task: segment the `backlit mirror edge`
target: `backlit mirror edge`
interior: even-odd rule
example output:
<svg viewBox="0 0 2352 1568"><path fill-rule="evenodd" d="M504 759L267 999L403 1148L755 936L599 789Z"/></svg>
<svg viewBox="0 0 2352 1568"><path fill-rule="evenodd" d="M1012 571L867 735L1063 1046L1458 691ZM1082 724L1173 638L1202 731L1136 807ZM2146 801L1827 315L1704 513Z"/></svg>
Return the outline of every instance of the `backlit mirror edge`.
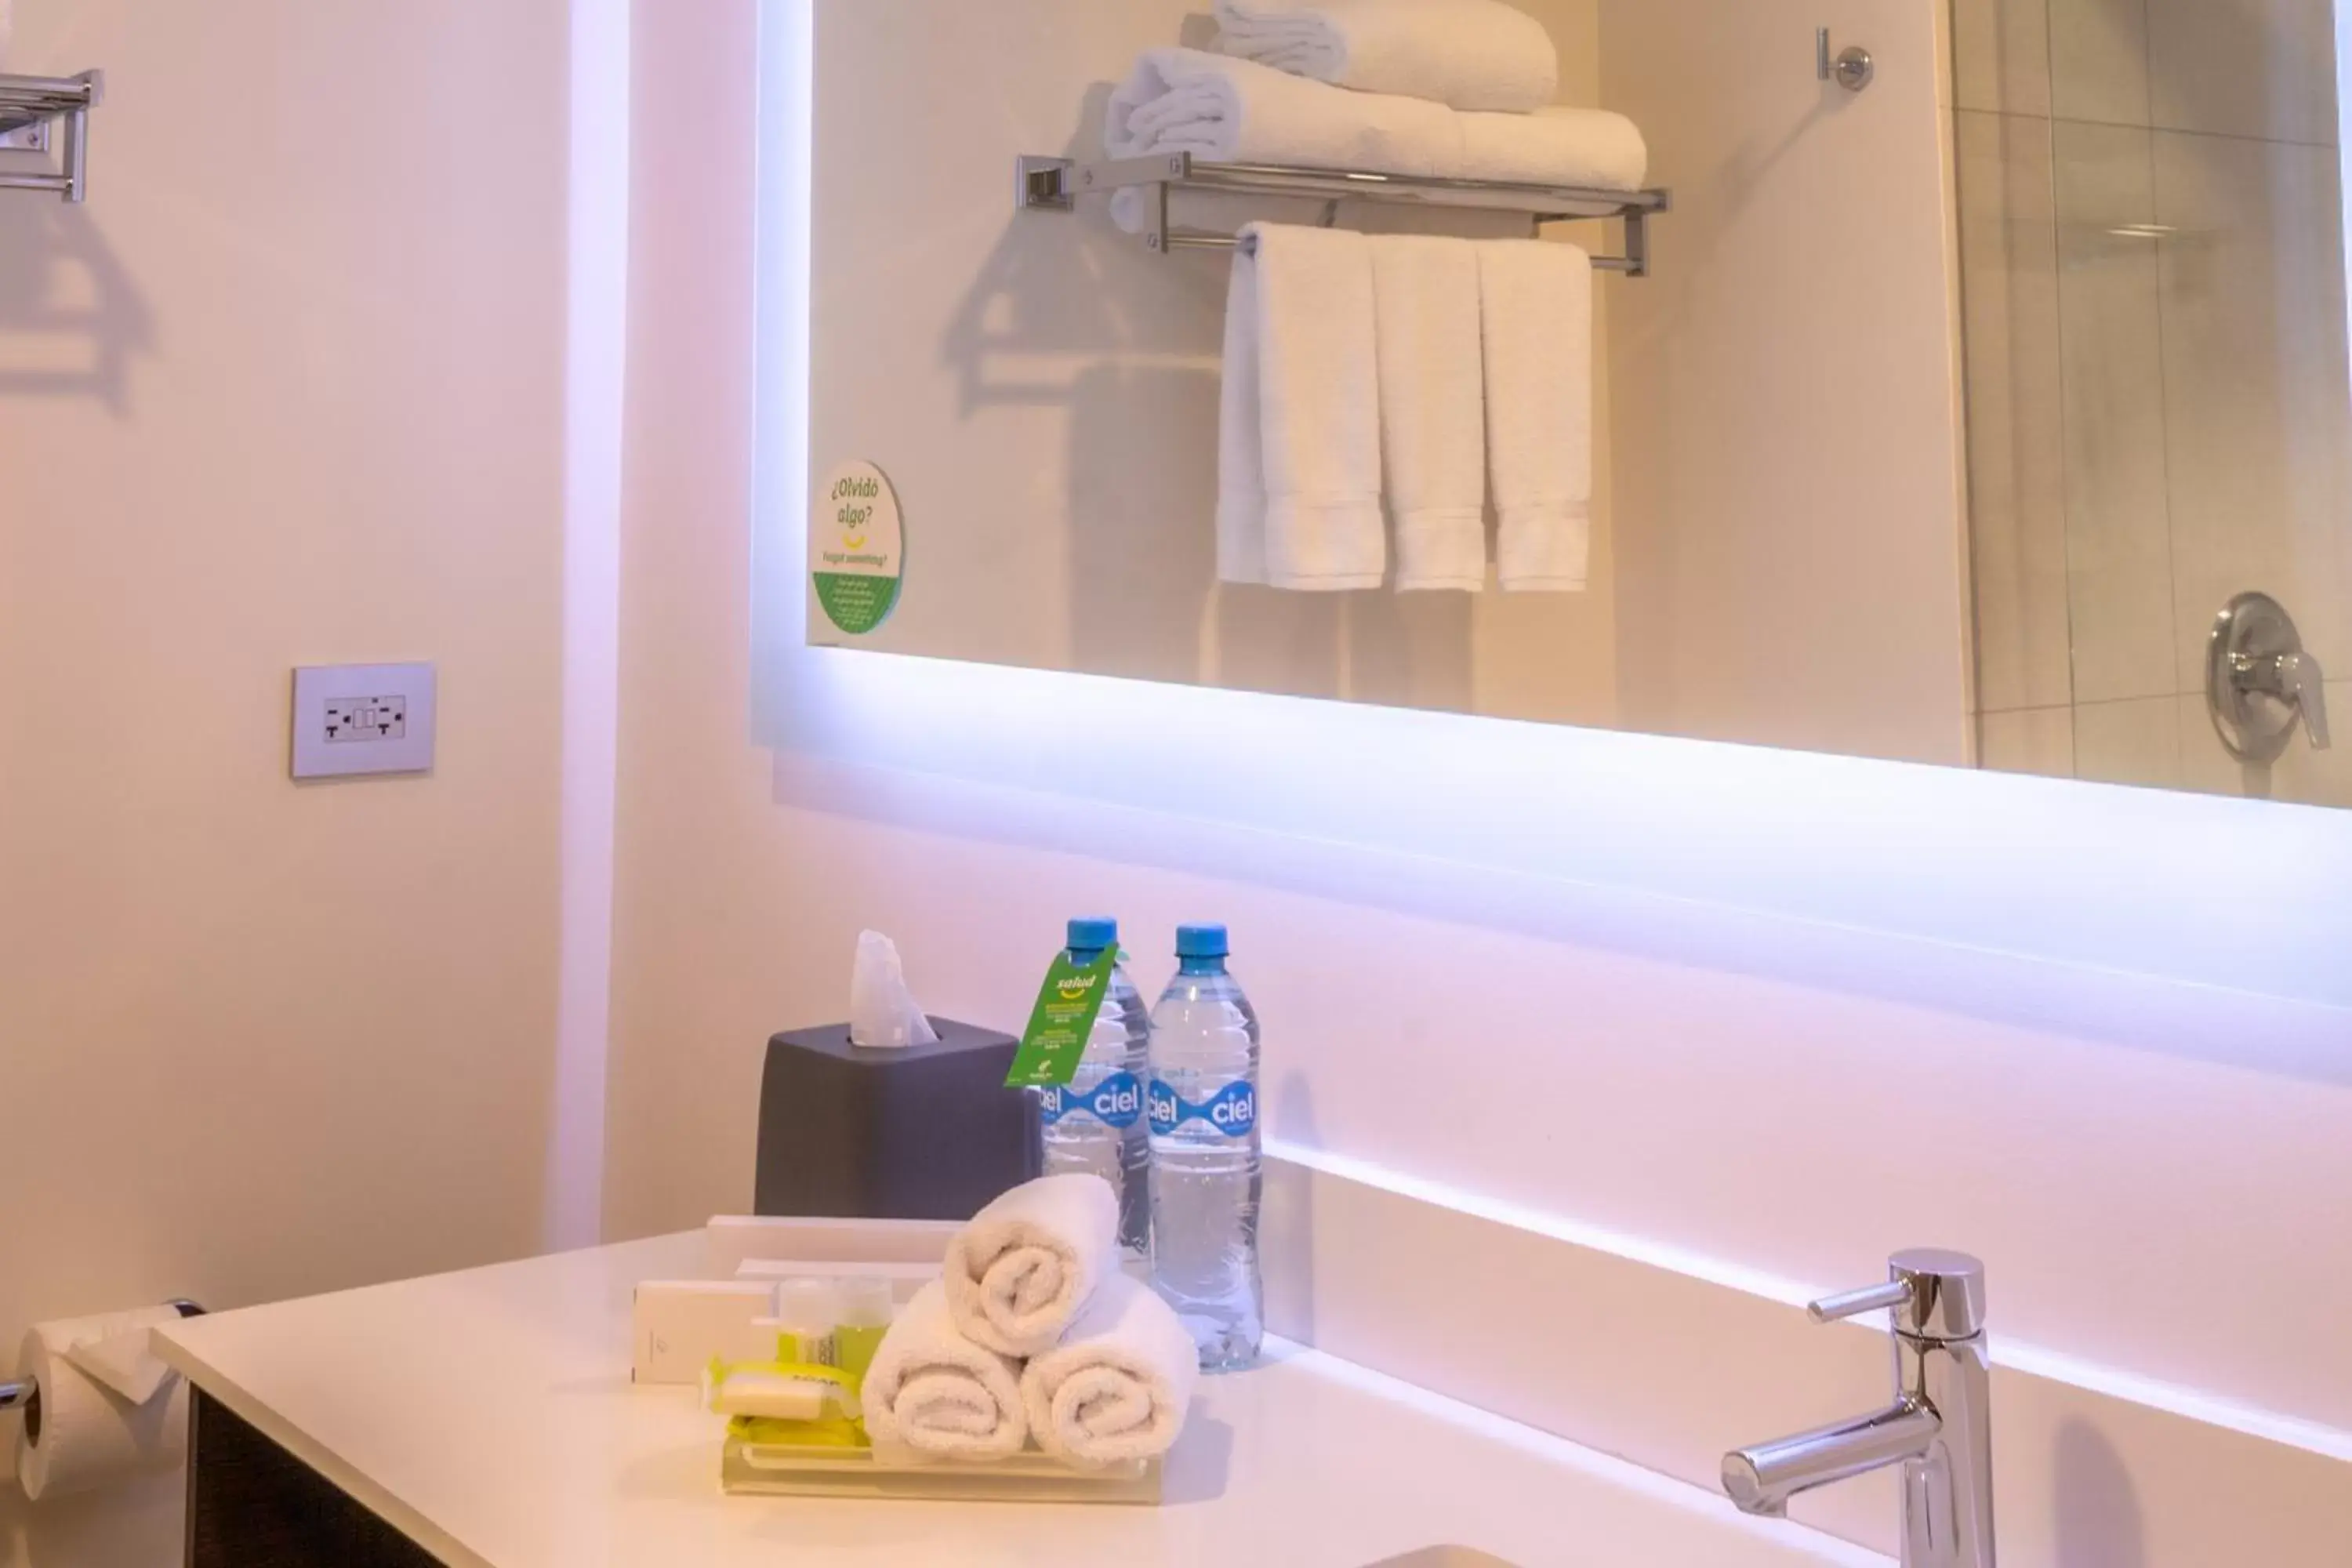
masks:
<svg viewBox="0 0 2352 1568"><path fill-rule="evenodd" d="M810 10L808 0L767 0L763 7L758 459L755 527L753 735L779 751L1480 865L2338 1007L2352 1006L2352 975L2332 960L2352 942L2352 816L2315 808L1625 734L805 647L802 584L807 466ZM1153 759L1170 748L1219 757L1215 778L1161 775ZM1055 733L1087 735L1085 747L1053 744Z"/></svg>

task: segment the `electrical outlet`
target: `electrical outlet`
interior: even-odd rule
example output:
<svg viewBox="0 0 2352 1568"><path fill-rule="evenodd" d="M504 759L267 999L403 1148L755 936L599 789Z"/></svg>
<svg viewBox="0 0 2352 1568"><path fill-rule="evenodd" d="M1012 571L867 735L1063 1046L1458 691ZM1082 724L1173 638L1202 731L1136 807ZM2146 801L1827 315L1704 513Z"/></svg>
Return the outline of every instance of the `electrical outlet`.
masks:
<svg viewBox="0 0 2352 1568"><path fill-rule="evenodd" d="M422 773L433 768L436 678L433 665L309 667L294 671L292 773L297 780Z"/></svg>
<svg viewBox="0 0 2352 1568"><path fill-rule="evenodd" d="M407 698L396 694L354 699L329 699L325 705L325 740L331 744L367 743L406 739Z"/></svg>

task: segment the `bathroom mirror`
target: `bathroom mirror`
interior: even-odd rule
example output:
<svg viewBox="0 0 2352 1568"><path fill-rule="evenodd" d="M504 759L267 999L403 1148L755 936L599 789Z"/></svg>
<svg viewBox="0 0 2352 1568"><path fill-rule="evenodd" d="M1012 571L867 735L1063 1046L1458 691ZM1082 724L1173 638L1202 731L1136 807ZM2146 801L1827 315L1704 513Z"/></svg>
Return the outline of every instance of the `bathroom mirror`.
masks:
<svg viewBox="0 0 2352 1568"><path fill-rule="evenodd" d="M830 646L2323 804L2352 805L2352 745L2323 750L2328 709L2352 725L2352 354L2347 346L2336 18L2328 0L1843 0L1811 8L1740 0L1517 0L1551 36L1561 103L1615 110L1647 141L1646 189L1672 192L1634 236L1615 217L1548 224L1545 237L1644 268L1598 273L1589 329L1592 389L1590 560L1581 591L1296 591L1219 580L1220 409L1232 249L1171 243L1260 219L1352 230L1525 237L1528 214L1298 193L1177 191L1157 250L1149 184L1122 209L1059 165L1100 163L1111 94L1147 50L1216 45L1200 0L1023 0L979 8L904 0L818 0L813 187L810 640Z"/></svg>

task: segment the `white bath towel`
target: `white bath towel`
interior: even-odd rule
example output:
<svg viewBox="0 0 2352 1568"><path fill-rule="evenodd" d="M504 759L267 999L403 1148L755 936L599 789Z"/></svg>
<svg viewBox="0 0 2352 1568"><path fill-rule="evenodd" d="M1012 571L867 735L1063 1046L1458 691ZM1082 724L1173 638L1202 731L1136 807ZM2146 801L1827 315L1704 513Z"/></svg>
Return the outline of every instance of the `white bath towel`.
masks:
<svg viewBox="0 0 2352 1568"><path fill-rule="evenodd" d="M1232 263L1223 353L1220 414L1219 497L1216 518L1217 564L1220 582L1263 585L1266 581L1265 530L1267 501L1263 408L1260 383L1260 312L1257 262L1247 247L1236 250Z"/></svg>
<svg viewBox="0 0 2352 1568"><path fill-rule="evenodd" d="M1306 78L1362 91L1435 100L1459 110L1524 112L1552 103L1559 85L1559 58L1553 39L1536 19L1497 0L1216 0L1222 51Z"/></svg>
<svg viewBox="0 0 2352 1568"><path fill-rule="evenodd" d="M1471 240L1398 235L1370 237L1376 299L1381 429L1387 505L1396 538L1396 586L1401 590L1483 590L1486 574L1486 453L1478 250Z"/></svg>
<svg viewBox="0 0 2352 1568"><path fill-rule="evenodd" d="M1499 524L1496 552L1500 580L1507 590L1583 591L1588 582L1593 471L1593 278L1590 257L1573 246L1534 241L1491 241L1476 246L1480 267L1491 487Z"/></svg>
<svg viewBox="0 0 2352 1568"><path fill-rule="evenodd" d="M1647 146L1632 121L1603 110L1559 109L1530 114L1466 113L1412 98L1349 91L1228 56L1179 48L1149 51L1111 97L1104 138L1109 153L1121 158L1188 152L1204 160L1349 169L1422 176L1636 191L1647 176Z"/></svg>
<svg viewBox="0 0 2352 1568"><path fill-rule="evenodd" d="M1356 232L1253 224L1234 258L1229 302L1222 406L1218 535L1221 579L1313 592L1377 588L1386 576L1387 552L1382 514L1375 304L1370 240Z"/></svg>
<svg viewBox="0 0 2352 1568"><path fill-rule="evenodd" d="M956 1330L942 1281L925 1285L898 1314L878 1347L860 1390L867 1431L878 1446L905 1447L929 1456L980 1460L1005 1458L1026 1445L1028 1430L1016 1362L972 1342Z"/></svg>
<svg viewBox="0 0 2352 1568"><path fill-rule="evenodd" d="M959 1331L974 1342L1004 1355L1026 1358L1055 1344L1105 1277L1118 1269L1118 1201L1107 1182L1089 1173L1049 1176L1014 1188L987 1205L950 1241L944 1263L945 1299Z"/></svg>
<svg viewBox="0 0 2352 1568"><path fill-rule="evenodd" d="M1144 1285L1120 1275L1107 1282L1059 1346L1029 1363L1020 1385L1030 1426L1045 1452L1082 1466L1093 1467L1162 1455L1173 1445L1184 1426L1198 1373L1198 1350L1172 1309Z"/></svg>

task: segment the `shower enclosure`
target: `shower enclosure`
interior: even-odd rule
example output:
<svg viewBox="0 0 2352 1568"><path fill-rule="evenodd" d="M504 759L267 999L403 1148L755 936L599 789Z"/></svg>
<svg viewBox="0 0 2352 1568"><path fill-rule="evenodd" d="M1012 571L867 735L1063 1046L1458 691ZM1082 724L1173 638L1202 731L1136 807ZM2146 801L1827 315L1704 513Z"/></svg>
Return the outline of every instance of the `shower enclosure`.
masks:
<svg viewBox="0 0 2352 1568"><path fill-rule="evenodd" d="M2352 805L2352 743L2326 750L2323 697L2352 723L2352 357L2348 357L2337 17L2331 0L1954 0L1955 106L1980 760L1990 768ZM2291 621L2302 657L2282 642Z"/></svg>

